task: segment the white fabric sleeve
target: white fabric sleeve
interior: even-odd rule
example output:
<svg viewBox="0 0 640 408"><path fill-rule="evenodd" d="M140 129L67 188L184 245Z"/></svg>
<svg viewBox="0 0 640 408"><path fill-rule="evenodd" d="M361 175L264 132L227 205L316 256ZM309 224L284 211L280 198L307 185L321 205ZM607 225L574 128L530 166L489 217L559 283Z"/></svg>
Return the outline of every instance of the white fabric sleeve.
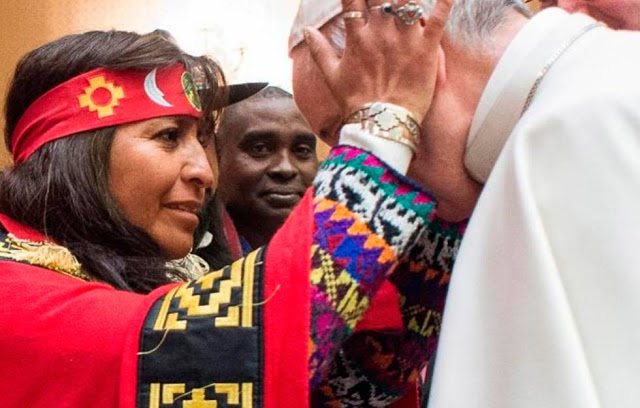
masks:
<svg viewBox="0 0 640 408"><path fill-rule="evenodd" d="M395 170L405 176L413 156L413 153L409 146L395 141L375 136L362 127L360 124L348 124L343 126L340 132L339 143L341 144L353 146L369 151L378 157Z"/></svg>

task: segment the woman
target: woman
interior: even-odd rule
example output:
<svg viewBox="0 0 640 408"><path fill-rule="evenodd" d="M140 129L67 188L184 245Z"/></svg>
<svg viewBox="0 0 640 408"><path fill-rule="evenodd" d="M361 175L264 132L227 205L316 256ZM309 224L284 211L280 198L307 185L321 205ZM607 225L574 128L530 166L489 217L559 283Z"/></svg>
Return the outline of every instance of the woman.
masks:
<svg viewBox="0 0 640 408"><path fill-rule="evenodd" d="M0 388L4 406L196 407L225 406L303 407L309 405L309 391L314 392L314 404L349 405L354 390L372 389L374 399L389 401L401 395L427 357L419 347L435 340L416 320L426 309L412 309L415 283L428 268L446 274L448 254L459 238L458 227L435 221L432 197L403 176L392 159L388 165L359 147L378 135L357 125L343 126L352 146L335 147L303 201L266 249L260 249L230 266L185 283L190 271L173 261L189 254L200 208L217 183L215 158L204 153L219 109L224 105L223 76L212 60L186 55L162 34L139 35L125 32L93 32L62 38L29 53L19 63L7 98L5 137L16 164L0 177L0 222L3 228L0 281L5 297L0 316ZM386 366L364 354L352 332L387 276L407 295L403 309L409 346L385 356ZM415 102L411 93L399 90L395 95Z"/></svg>

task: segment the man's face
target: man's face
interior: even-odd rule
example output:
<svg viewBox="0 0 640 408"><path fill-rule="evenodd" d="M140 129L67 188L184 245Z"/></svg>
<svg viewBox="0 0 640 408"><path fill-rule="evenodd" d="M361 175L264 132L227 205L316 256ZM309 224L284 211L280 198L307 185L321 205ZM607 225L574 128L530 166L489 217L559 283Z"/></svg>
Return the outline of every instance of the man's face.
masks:
<svg viewBox="0 0 640 408"><path fill-rule="evenodd" d="M302 43L292 50L291 55L293 62L293 89L295 102L314 132L327 143L332 146L336 145L338 141L338 132L342 119L338 105L326 84L321 73L312 58L306 43Z"/></svg>
<svg viewBox="0 0 640 408"><path fill-rule="evenodd" d="M220 129L220 178L219 193L235 222L250 220L272 224L283 222L311 184L317 171L316 142L315 136L290 97L254 97L246 101L240 103L227 112Z"/></svg>
<svg viewBox="0 0 640 408"><path fill-rule="evenodd" d="M603 22L613 29L636 30L640 30L640 1L636 0L541 0L541 9L547 8L555 6L560 7L571 13L580 12L587 14L598 20Z"/></svg>

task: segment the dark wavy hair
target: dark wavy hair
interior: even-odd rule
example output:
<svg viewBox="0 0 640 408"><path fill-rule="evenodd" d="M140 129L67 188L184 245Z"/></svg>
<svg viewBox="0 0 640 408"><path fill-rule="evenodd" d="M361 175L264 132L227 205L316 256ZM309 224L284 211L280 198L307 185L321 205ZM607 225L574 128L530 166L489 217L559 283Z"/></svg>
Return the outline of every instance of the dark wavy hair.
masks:
<svg viewBox="0 0 640 408"><path fill-rule="evenodd" d="M149 235L129 222L110 193L108 186L109 159L116 126L76 134L47 143L25 161L0 173L0 212L43 233L72 252L83 266L84 271L94 278L120 289L144 293L171 281L184 278L180 273L166 266L167 257ZM166 67L178 62L184 63L194 76L205 114L199 126L200 135L213 135L218 111L214 108L221 106L224 99L224 77L218 65L208 57L194 57L183 52L166 32L158 31L143 35L124 31L94 31L64 37L31 51L19 61L7 96L5 110L5 144L10 148L12 135L21 116L37 98L56 86L78 75L100 67L116 69L149 69Z"/></svg>

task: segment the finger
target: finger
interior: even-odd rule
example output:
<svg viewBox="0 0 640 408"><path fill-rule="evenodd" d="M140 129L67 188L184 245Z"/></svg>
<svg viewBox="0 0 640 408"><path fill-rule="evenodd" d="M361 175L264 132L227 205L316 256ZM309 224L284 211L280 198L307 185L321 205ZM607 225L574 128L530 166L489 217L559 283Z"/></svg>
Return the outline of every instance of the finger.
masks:
<svg viewBox="0 0 640 408"><path fill-rule="evenodd" d="M425 36L438 43L441 41L445 31L445 27L451 11L452 5L452 0L437 0L437 1L431 13L424 26L424 32Z"/></svg>
<svg viewBox="0 0 640 408"><path fill-rule="evenodd" d="M345 11L349 11L366 10L366 0L341 0L343 12Z"/></svg>
<svg viewBox="0 0 640 408"><path fill-rule="evenodd" d="M347 37L356 33L358 29L367 24L366 13L367 9L366 0L342 0L342 7L343 11L342 16L345 22L345 25ZM360 17L355 17L357 15Z"/></svg>
<svg viewBox="0 0 640 408"><path fill-rule="evenodd" d="M393 11L393 6L390 0L382 1L379 0L375 2L371 2L371 7L369 7L369 22L371 23L372 29L377 30L381 30L382 34L393 28L395 24L394 22L395 18L394 15L384 11L385 7L390 7Z"/></svg>
<svg viewBox="0 0 640 408"><path fill-rule="evenodd" d="M340 15L344 22L347 33L347 36L351 36L358 35L359 28L366 26L368 15L366 11L358 11L348 11L344 12Z"/></svg>
<svg viewBox="0 0 640 408"><path fill-rule="evenodd" d="M335 72L339 64L339 57L336 51L329 42L317 29L306 27L303 31L307 45L308 43L309 50L313 60L319 68L328 83L332 83Z"/></svg>

